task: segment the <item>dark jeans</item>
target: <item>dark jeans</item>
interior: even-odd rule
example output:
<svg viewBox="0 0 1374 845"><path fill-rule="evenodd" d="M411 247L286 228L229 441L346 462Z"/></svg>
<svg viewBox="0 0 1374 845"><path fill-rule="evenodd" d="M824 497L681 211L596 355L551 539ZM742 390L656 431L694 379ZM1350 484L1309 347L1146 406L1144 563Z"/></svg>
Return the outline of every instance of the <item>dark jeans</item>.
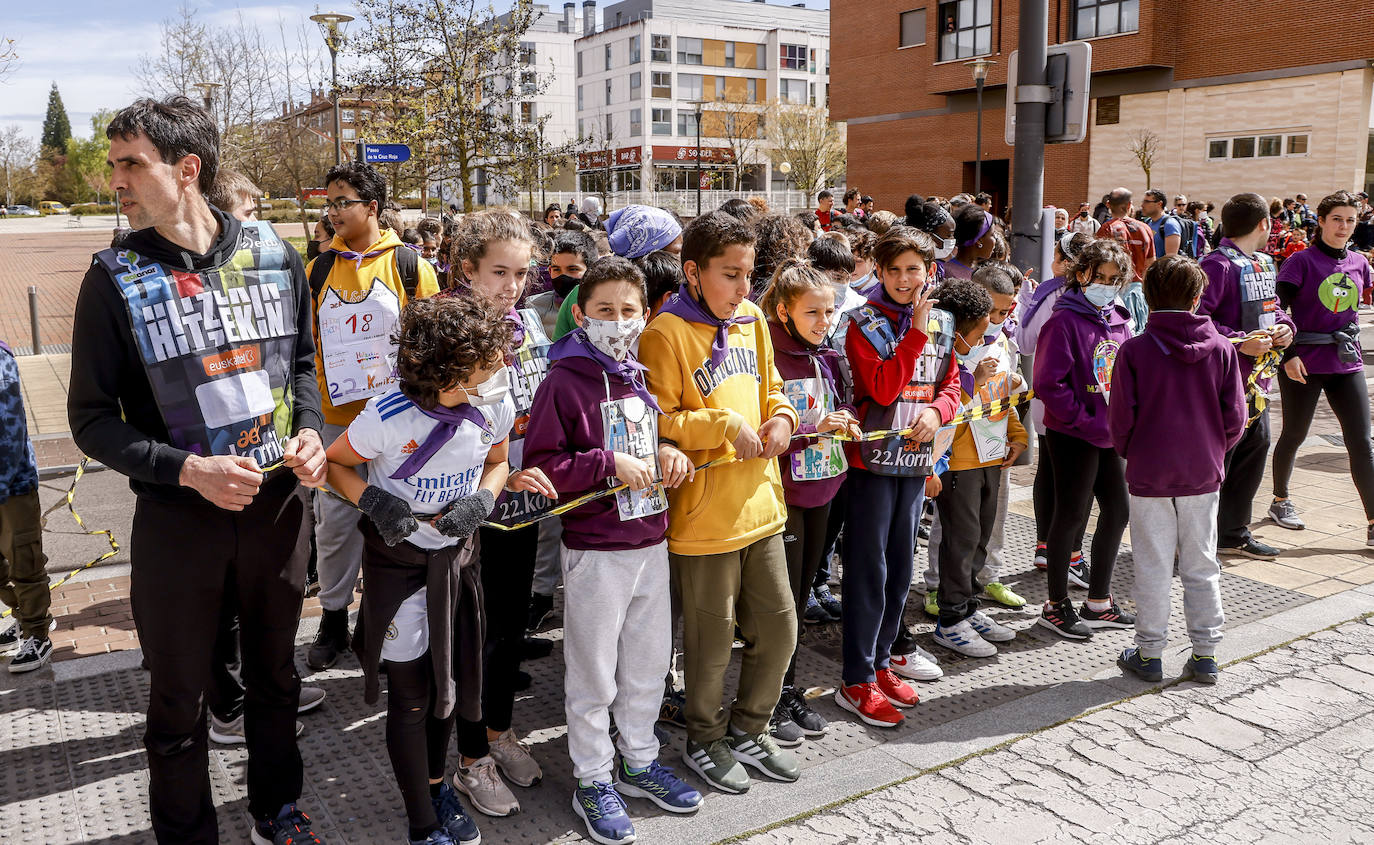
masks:
<svg viewBox="0 0 1374 845"><path fill-rule="evenodd" d="M946 472L941 476L942 490L936 500L941 526L941 534L938 560L940 580L938 593L939 621L943 627L952 627L972 615L979 607L977 596L981 589L974 578L986 562L988 542L996 523L997 503L1002 473L1000 465L990 467Z"/></svg>
<svg viewBox="0 0 1374 845"><path fill-rule="evenodd" d="M787 507L788 518L783 535L784 550L792 592L795 603L799 644L804 612L825 550L831 504L827 504L812 508ZM784 679L784 685L793 685L795 673L796 655L795 648Z"/></svg>
<svg viewBox="0 0 1374 845"><path fill-rule="evenodd" d="M875 670L889 666L891 647L897 635L912 579L917 525L923 499L925 478L882 476L852 467L845 482L849 490L844 569L842 583L844 610L842 618L843 683L850 685L875 681Z"/></svg>
<svg viewBox="0 0 1374 845"><path fill-rule="evenodd" d="M519 670L528 612L539 532L537 525L513 531L485 528L480 529L480 562L487 624L483 666L483 719L480 723L458 718L458 742L461 753L467 758L479 758L487 755L490 749L485 730L503 732L511 727L516 678Z"/></svg>
<svg viewBox="0 0 1374 845"><path fill-rule="evenodd" d="M1363 503L1367 519L1374 519L1374 453L1371 449L1370 405L1363 371L1346 374L1308 374L1306 384L1296 383L1281 370L1278 378L1282 403L1283 430L1274 451L1273 466L1274 497L1286 498L1297 450L1307 435L1320 396L1324 393L1333 412L1339 421L1350 462L1351 475Z"/></svg>
<svg viewBox="0 0 1374 845"><path fill-rule="evenodd" d="M300 683L292 660L310 541L303 526L305 499L289 471L265 482L250 505L240 512L223 511L202 500L167 503L140 497L135 507L131 546L131 603L138 634L151 674L145 745L148 753L150 807L153 831L160 843L217 843L217 827L208 774L205 698L210 685L222 605L231 594L240 610L249 811L255 819L274 818L284 804L297 801L302 787L302 764L294 733Z"/></svg>
<svg viewBox="0 0 1374 845"><path fill-rule="evenodd" d="M454 728L454 715L442 720L433 715L436 692L431 654L427 651L422 657L406 662L387 662L387 708L386 739L387 749L400 790L411 830L426 835L440 827L430 798L429 780L444 777L447 749Z"/></svg>
<svg viewBox="0 0 1374 845"><path fill-rule="evenodd" d="M1220 489L1218 509L1218 548L1239 548L1251 539L1250 527L1253 500L1261 484L1270 444L1270 415L1267 407L1247 429L1240 440L1225 456L1225 476ZM1253 415L1255 409L1250 405L1247 412Z"/></svg>
<svg viewBox="0 0 1374 845"><path fill-rule="evenodd" d="M1111 448L1100 448L1073 436L1050 430L1045 437L1055 472L1055 508L1047 540L1048 598L1056 603L1068 597L1068 569L1074 540L1083 535L1093 499L1097 500L1099 515L1091 549L1091 565L1088 598L1105 600L1110 594L1110 582L1122 536L1129 519L1129 498L1124 476L1124 463Z"/></svg>

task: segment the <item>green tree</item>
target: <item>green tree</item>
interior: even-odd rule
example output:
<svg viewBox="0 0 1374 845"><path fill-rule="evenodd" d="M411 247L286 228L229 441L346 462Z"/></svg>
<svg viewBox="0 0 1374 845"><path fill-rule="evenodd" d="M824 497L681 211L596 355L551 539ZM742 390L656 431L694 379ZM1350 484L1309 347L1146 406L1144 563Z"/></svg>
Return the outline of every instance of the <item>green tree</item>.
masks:
<svg viewBox="0 0 1374 845"><path fill-rule="evenodd" d="M114 115L114 111L100 110L91 119L93 133L91 139L70 138L67 143L64 176L59 187L69 190L80 199L100 202L109 191L109 169L107 163L110 144L105 132Z"/></svg>
<svg viewBox="0 0 1374 845"><path fill-rule="evenodd" d="M48 151L61 152L66 149L67 141L72 137L70 121L58 90L57 84L53 82L49 97L46 116L44 121L41 139L41 146Z"/></svg>

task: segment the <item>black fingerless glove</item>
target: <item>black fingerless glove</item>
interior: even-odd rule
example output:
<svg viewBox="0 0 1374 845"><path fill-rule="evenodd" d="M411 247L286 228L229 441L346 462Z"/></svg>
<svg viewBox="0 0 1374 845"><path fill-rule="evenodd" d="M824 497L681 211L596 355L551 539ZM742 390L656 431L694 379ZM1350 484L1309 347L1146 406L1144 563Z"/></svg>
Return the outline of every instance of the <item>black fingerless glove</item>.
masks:
<svg viewBox="0 0 1374 845"><path fill-rule="evenodd" d="M388 546L396 546L419 528L419 522L412 514L409 504L404 500L373 485L368 485L359 499L358 506L372 521Z"/></svg>
<svg viewBox="0 0 1374 845"><path fill-rule="evenodd" d="M434 526L445 536L460 539L470 536L491 513L495 502L493 495L487 489L479 489L475 494L453 501L434 522Z"/></svg>

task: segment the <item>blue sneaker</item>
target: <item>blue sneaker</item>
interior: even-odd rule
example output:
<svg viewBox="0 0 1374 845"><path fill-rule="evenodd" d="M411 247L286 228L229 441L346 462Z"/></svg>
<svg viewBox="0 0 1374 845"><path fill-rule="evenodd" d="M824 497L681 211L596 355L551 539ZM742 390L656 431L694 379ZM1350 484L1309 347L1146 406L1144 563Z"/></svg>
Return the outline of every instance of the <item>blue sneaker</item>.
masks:
<svg viewBox="0 0 1374 845"><path fill-rule="evenodd" d="M1184 680L1192 680L1199 683L1210 684L1217 683L1219 675L1219 668L1214 656L1204 656L1193 654L1185 663L1180 677Z"/></svg>
<svg viewBox="0 0 1374 845"><path fill-rule="evenodd" d="M692 813L699 809L704 800L699 792L677 777L673 771L656 761L652 762L646 770L633 775L623 761L615 786L619 793L626 796L648 799L664 810L675 813Z"/></svg>
<svg viewBox="0 0 1374 845"><path fill-rule="evenodd" d="M585 823L589 836L595 841L604 845L624 845L635 841L636 837L633 825L627 814L625 803L612 784L593 782L588 786L576 788L572 801L573 810Z"/></svg>
<svg viewBox="0 0 1374 845"><path fill-rule="evenodd" d="M1126 648L1116 660L1119 667L1145 681L1150 682L1157 682L1163 679L1163 668L1162 659L1145 657L1138 648Z"/></svg>
<svg viewBox="0 0 1374 845"><path fill-rule="evenodd" d="M807 624L821 624L831 622L831 617L819 603L814 593L808 593L803 616L803 621Z"/></svg>
<svg viewBox="0 0 1374 845"><path fill-rule="evenodd" d="M408 845L454 845L455 841L445 829L441 828L431 833L426 839L418 840L407 838Z"/></svg>
<svg viewBox="0 0 1374 845"><path fill-rule="evenodd" d="M311 830L311 822L307 815L298 809L294 802L283 806L276 818L256 822L251 832L250 838L253 845L323 845L322 839Z"/></svg>
<svg viewBox="0 0 1374 845"><path fill-rule="evenodd" d="M440 784L439 795L432 800L437 819L452 840L460 845L478 845L481 841L481 836L477 826L460 802L456 792L446 781Z"/></svg>
<svg viewBox="0 0 1374 845"><path fill-rule="evenodd" d="M836 598L831 592L828 585L823 585L813 591L816 599L820 605L830 617L832 621L840 621L842 614L842 607L840 599Z"/></svg>

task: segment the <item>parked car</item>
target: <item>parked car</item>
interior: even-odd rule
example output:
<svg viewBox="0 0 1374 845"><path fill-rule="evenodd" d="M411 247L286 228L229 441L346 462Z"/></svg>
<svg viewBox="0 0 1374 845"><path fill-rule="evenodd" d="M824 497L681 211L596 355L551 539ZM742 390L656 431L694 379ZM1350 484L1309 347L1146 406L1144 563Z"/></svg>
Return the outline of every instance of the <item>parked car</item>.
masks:
<svg viewBox="0 0 1374 845"><path fill-rule="evenodd" d="M27 205L11 205L6 208L7 216L14 217L20 217L41 216L39 211Z"/></svg>
<svg viewBox="0 0 1374 845"><path fill-rule="evenodd" d="M41 201L39 205L39 210L42 215L63 214L69 213L69 209L61 203L56 201Z"/></svg>

